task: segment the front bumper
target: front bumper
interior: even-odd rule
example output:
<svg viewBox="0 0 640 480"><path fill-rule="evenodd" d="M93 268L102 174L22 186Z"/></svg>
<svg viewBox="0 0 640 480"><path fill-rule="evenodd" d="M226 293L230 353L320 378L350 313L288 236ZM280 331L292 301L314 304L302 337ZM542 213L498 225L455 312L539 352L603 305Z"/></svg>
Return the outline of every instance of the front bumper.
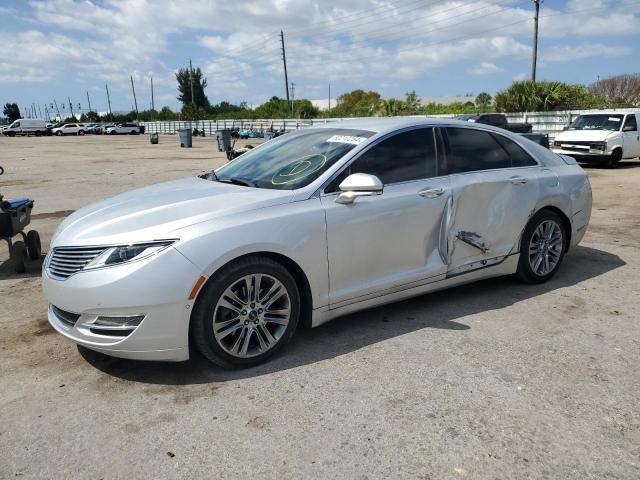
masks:
<svg viewBox="0 0 640 480"><path fill-rule="evenodd" d="M63 311L79 315L75 323L65 322L51 305L48 312L49 322L56 331L75 342L88 348L116 357L145 360L181 361L189 359L189 321L193 301L188 300L189 293L201 274L199 269L174 248L170 247L150 257L118 266L78 272L65 280L52 279L45 270L42 278L44 295L51 304ZM111 316L123 316L144 315L142 322L124 338L94 333L87 327L98 315Z"/></svg>
<svg viewBox="0 0 640 480"><path fill-rule="evenodd" d="M587 151L588 150L583 151L567 150L559 148L552 148L553 152L559 155L565 155L570 156L576 159L576 161L583 163L599 163L608 160L612 153L607 151L595 153Z"/></svg>

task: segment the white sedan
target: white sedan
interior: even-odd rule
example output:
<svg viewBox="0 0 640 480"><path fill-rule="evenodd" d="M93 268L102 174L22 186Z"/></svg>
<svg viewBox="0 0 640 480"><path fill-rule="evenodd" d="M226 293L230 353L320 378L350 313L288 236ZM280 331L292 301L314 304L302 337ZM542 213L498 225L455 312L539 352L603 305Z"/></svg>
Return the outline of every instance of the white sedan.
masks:
<svg viewBox="0 0 640 480"><path fill-rule="evenodd" d="M265 143L209 174L147 187L87 206L68 217L55 232L44 266L43 288L50 305L47 318L59 333L84 346L113 356L139 359L180 361L188 359L191 346L221 366L245 366L260 363L283 348L301 324L314 327L341 315L479 279L514 274L527 283L545 282L557 273L566 252L583 238L591 214L591 188L585 173L572 158L557 155L527 139L490 126L438 119L374 119L349 121L296 131Z"/></svg>

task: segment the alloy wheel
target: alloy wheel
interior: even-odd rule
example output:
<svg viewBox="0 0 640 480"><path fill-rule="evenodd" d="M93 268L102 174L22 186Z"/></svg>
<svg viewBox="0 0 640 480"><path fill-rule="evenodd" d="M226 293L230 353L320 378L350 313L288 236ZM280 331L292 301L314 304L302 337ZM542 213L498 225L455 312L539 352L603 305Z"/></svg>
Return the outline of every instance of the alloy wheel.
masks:
<svg viewBox="0 0 640 480"><path fill-rule="evenodd" d="M529 249L529 261L532 271L539 276L545 276L554 270L560 262L564 245L562 229L554 220L543 220L536 228L531 238Z"/></svg>
<svg viewBox="0 0 640 480"><path fill-rule="evenodd" d="M275 346L283 336L291 317L291 301L289 293L283 283L271 275L255 273L241 277L228 286L218 300L213 313L213 330L215 339L219 346L228 354L238 358L247 358L263 354Z"/></svg>

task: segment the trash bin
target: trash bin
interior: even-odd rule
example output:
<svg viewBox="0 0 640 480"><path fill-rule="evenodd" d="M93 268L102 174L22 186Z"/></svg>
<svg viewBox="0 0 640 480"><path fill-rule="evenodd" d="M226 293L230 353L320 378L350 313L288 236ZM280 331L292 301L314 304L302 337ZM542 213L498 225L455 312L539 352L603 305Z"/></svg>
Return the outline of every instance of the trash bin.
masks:
<svg viewBox="0 0 640 480"><path fill-rule="evenodd" d="M181 147L186 148L191 148L192 146L192 130L190 129L179 129L178 131L180 142Z"/></svg>
<svg viewBox="0 0 640 480"><path fill-rule="evenodd" d="M275 134L275 132L269 131L265 131L264 134L264 141L266 142L274 138Z"/></svg>
<svg viewBox="0 0 640 480"><path fill-rule="evenodd" d="M159 140L159 134L157 133L152 133L150 136L150 143L153 144L158 144Z"/></svg>
<svg viewBox="0 0 640 480"><path fill-rule="evenodd" d="M231 148L231 130L219 130L215 134L219 152L228 152Z"/></svg>

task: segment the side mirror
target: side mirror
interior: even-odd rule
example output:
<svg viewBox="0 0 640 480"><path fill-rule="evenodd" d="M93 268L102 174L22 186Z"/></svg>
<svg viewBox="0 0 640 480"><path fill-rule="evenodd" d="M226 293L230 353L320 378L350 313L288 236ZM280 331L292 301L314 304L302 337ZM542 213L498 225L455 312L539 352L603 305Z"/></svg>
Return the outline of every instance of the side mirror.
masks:
<svg viewBox="0 0 640 480"><path fill-rule="evenodd" d="M339 186L341 192L334 202L342 204L352 204L358 196L370 196L381 195L383 192L383 185L378 176L361 173L356 173L347 177Z"/></svg>

